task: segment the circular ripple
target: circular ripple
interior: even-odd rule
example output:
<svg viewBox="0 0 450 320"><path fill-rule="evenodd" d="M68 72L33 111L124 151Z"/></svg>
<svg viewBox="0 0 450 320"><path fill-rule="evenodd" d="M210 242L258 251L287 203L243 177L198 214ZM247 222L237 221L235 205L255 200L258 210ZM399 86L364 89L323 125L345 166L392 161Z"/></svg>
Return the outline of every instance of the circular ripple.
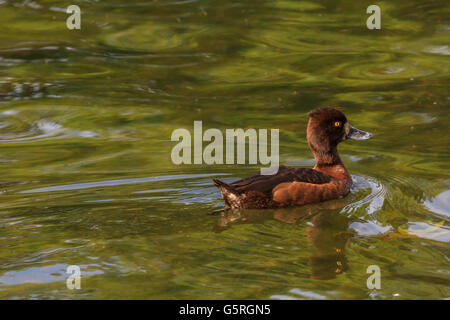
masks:
<svg viewBox="0 0 450 320"><path fill-rule="evenodd" d="M175 25L157 24L153 23L146 25L141 25L119 32L112 34L105 39L106 44L122 50L155 51L161 51L171 49L192 49L196 47L197 43L195 39L198 34L205 30L205 28L200 26L190 25L180 26L182 25Z"/></svg>
<svg viewBox="0 0 450 320"><path fill-rule="evenodd" d="M96 137L97 133L88 130L80 131L66 128L58 122L47 117L44 117L42 113L36 112L24 112L12 109L0 112L0 143L15 143L45 140L52 138L56 138L72 137L76 136L86 138Z"/></svg>

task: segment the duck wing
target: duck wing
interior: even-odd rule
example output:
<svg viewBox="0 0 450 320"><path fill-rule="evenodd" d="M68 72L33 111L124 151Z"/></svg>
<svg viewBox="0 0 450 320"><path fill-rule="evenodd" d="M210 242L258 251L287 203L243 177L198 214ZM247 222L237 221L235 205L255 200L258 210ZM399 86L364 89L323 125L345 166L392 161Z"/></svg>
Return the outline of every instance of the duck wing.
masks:
<svg viewBox="0 0 450 320"><path fill-rule="evenodd" d="M257 174L234 182L226 185L230 191L234 191L234 193L241 194L250 191L257 191L266 194L271 194L272 190L278 185L285 182L295 182L293 181L315 184L323 184L328 183L333 179L330 176L310 168L295 168L283 166L280 166L277 174L273 175L265 175ZM220 181L219 181L221 184L226 184ZM215 180L216 184L219 182Z"/></svg>

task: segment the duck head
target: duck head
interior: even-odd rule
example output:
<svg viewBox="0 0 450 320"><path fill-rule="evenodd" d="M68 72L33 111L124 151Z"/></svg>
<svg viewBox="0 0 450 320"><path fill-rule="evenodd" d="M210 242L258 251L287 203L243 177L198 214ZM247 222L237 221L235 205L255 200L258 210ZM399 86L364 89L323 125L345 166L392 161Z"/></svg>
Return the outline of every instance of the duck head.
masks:
<svg viewBox="0 0 450 320"><path fill-rule="evenodd" d="M348 139L367 140L374 136L370 133L357 129L350 125L345 116L342 112L336 109L328 107L324 107L322 108L314 109L309 114L309 120L307 130L307 137L308 143L315 157L317 166L326 165L332 165L342 163L337 151L337 146L339 143Z"/></svg>

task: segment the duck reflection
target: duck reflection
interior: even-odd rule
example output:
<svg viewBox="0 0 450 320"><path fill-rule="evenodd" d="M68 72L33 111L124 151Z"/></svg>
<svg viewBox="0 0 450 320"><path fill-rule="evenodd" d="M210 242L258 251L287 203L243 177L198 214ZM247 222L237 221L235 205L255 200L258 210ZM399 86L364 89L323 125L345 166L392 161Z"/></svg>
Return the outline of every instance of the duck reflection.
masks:
<svg viewBox="0 0 450 320"><path fill-rule="evenodd" d="M333 212L322 212L313 217L312 222L312 226L309 226L306 231L306 236L308 240L316 248L316 253L309 256L309 259L312 272L312 278L324 280L335 278L337 274L340 274L348 269L348 260L346 259L345 252L354 233L348 227L350 223L349 219L344 215Z"/></svg>
<svg viewBox="0 0 450 320"><path fill-rule="evenodd" d="M274 210L231 210L222 211L216 225L216 231L221 232L235 224L252 223L250 224L261 223L269 219L273 219L289 224L310 222L305 232L306 238L313 246L315 252L309 256L309 261L311 268L311 276L313 279L324 280L332 279L348 269L348 261L345 255L346 250L351 240L356 234L355 230L349 229L349 225L354 221L345 215L338 212L349 202L342 200L337 200L317 205L299 207L285 208Z"/></svg>

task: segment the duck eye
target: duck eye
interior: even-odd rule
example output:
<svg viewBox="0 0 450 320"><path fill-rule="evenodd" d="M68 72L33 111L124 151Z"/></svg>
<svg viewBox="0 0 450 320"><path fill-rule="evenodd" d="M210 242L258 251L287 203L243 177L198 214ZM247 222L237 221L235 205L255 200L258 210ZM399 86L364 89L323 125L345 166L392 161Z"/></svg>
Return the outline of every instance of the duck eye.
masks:
<svg viewBox="0 0 450 320"><path fill-rule="evenodd" d="M336 127L340 127L341 126L341 122L340 121L336 121L335 123L334 121L334 126Z"/></svg>

